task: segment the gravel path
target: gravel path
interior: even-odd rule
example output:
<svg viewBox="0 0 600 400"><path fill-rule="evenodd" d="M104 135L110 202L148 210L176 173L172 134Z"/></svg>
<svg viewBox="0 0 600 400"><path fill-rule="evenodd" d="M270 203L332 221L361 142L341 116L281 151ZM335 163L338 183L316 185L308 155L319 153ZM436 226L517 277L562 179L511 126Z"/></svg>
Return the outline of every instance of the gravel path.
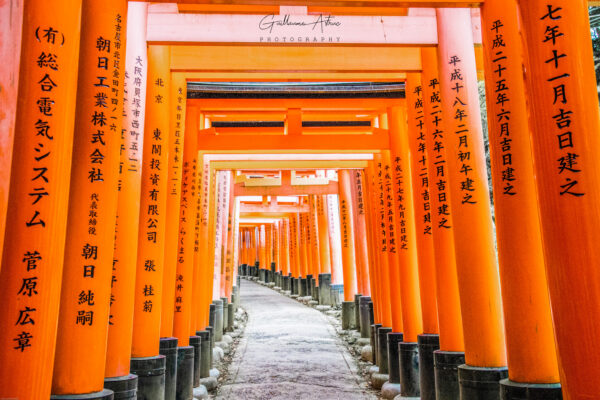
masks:
<svg viewBox="0 0 600 400"><path fill-rule="evenodd" d="M266 400L270 399L335 400L375 399L377 398L360 387L360 380L354 361L323 314L261 285L242 279L241 286L241 306L248 312L248 322L229 370L230 379L219 390L216 399L255 399Z"/></svg>

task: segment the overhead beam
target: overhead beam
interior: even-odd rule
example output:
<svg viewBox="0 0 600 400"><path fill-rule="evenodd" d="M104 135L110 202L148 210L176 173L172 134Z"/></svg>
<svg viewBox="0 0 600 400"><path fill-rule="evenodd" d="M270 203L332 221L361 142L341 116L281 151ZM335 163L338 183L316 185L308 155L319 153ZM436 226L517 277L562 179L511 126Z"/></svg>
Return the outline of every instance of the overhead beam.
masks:
<svg viewBox="0 0 600 400"><path fill-rule="evenodd" d="M372 152L389 148L389 138L387 130L375 129L373 134L353 135L342 134L328 135L299 135L295 136L283 135L228 135L224 136L207 134L199 134L198 150L204 152L211 152L236 151L240 152L253 151L269 151L309 153L317 151L338 152Z"/></svg>
<svg viewBox="0 0 600 400"><path fill-rule="evenodd" d="M371 72L349 71L345 72L331 71L321 72L317 71L295 72L281 72L259 71L237 72L214 72L210 71L200 72L193 72L174 72L174 74L182 73L187 81L218 82L231 82L235 81L256 82L319 82L323 81L330 82L349 82L353 81L372 82L400 82L406 79L406 72Z"/></svg>
<svg viewBox="0 0 600 400"><path fill-rule="evenodd" d="M380 111L381 114L389 107L406 105L405 99L385 98L354 98L344 99L340 98L334 99L321 98L313 99L300 99L296 98L290 99L214 99L205 98L201 99L187 99L188 106L198 107L201 112L223 110L250 111L264 111L271 110L286 111L291 108L299 108L305 111L350 111L363 112Z"/></svg>
<svg viewBox="0 0 600 400"><path fill-rule="evenodd" d="M210 163L211 169L216 170L230 170L251 169L256 170L260 169L267 170L319 169L359 169L366 168L368 162L364 161L352 161L348 160L342 161L260 161L214 161ZM280 194L280 196L285 196L285 194Z"/></svg>
<svg viewBox="0 0 600 400"><path fill-rule="evenodd" d="M332 181L325 185L291 185L288 183L284 183L280 186L270 186L248 187L240 183L234 185L234 196L288 196L307 195L314 194L319 195L338 194L338 182Z"/></svg>
<svg viewBox="0 0 600 400"><path fill-rule="evenodd" d="M309 6L344 7L359 7L363 6L374 7L399 7L403 8L418 7L434 8L437 7L452 7L467 8L480 7L484 2L484 0L473 1L473 0L392 0L387 1L385 0L180 0L175 3L184 4L221 4L244 5L270 5L283 6L290 5ZM155 0L154 3L172 3L174 0ZM142 0L132 0L135 1L144 1Z"/></svg>
<svg viewBox="0 0 600 400"><path fill-rule="evenodd" d="M239 211L242 213L288 213L309 212L309 204L271 204L265 205L254 203L247 203L241 202Z"/></svg>
<svg viewBox="0 0 600 400"><path fill-rule="evenodd" d="M249 14L262 15L273 14L277 15L281 14L280 6L274 5L269 5L265 6L259 5L211 4L178 4L178 9L180 13L224 14ZM402 16L407 15L408 9L399 7L340 7L318 6L307 7L307 14L356 15L371 15L375 16L388 15Z"/></svg>
<svg viewBox="0 0 600 400"><path fill-rule="evenodd" d="M204 116L215 122L246 121L284 121L287 113L280 111L258 111L250 112L230 110L213 110L204 112ZM369 121L380 114L372 111L368 112L344 111L316 111L304 111L302 114L302 121Z"/></svg>
<svg viewBox="0 0 600 400"><path fill-rule="evenodd" d="M183 72L258 72L262 71L277 72L337 72L384 72L388 73L418 71L422 70L420 48L410 47L378 46L360 46L349 49L345 47L311 46L256 46L216 45L212 46L200 45L171 46L171 70Z"/></svg>
<svg viewBox="0 0 600 400"><path fill-rule="evenodd" d="M357 44L417 46L418 47L438 45L436 16L337 16L320 14L316 15L236 15L234 19L231 14L193 14L151 13L148 16L147 39L150 43L173 44L245 43L280 44L312 44L332 45ZM473 18L476 43L481 43L480 18Z"/></svg>

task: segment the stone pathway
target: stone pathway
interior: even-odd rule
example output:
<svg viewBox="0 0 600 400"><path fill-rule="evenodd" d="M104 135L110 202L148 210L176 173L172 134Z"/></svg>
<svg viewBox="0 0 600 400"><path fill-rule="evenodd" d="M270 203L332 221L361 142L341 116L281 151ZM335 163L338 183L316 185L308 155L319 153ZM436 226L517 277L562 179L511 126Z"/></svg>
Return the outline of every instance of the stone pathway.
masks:
<svg viewBox="0 0 600 400"><path fill-rule="evenodd" d="M241 306L248 312L248 322L229 370L230 382L223 383L215 399L265 400L270 399L335 400L376 399L377 397L360 387L361 381L356 367L352 358L323 314L261 285L242 279L241 286Z"/></svg>

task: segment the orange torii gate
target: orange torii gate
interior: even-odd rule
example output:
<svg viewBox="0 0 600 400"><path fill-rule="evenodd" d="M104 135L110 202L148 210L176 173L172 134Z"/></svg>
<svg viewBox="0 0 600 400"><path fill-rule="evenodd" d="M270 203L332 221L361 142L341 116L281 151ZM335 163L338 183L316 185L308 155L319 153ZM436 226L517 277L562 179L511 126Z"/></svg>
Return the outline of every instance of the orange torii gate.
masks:
<svg viewBox="0 0 600 400"><path fill-rule="evenodd" d="M206 161L205 156L225 153L265 153L364 152L381 153L382 176L387 166L397 171L380 179L376 163L366 170L366 248L342 249L345 270L358 255L361 272L343 279L345 295L371 287L375 321L402 333L408 348L417 338L430 354L434 348L438 369L425 361L420 364L421 397L464 398L561 397L574 399L598 397L597 372L600 362L593 337L600 312L595 237L598 232L596 166L592 151L597 147L598 107L587 23L587 1L417 1L305 1L305 19L313 13L388 17L405 25L394 30L389 41L379 42L372 22L365 24L364 41L353 57L334 41L311 45L253 43L247 39L229 46L239 35L234 29L219 36L197 41L200 30L182 24L180 11L195 12L208 24L218 24L222 18L207 13L234 13L267 7L274 14L286 10L275 0L251 6L240 0L225 5L210 1L168 5L131 4L137 28L148 26L149 60L144 59L146 41L134 27L126 38L135 42L136 61L151 66L128 64L130 97L139 107L124 107L142 120L122 129L146 134L137 158L130 147L138 144L125 134L121 142L130 149L121 166L138 165L132 176L105 174L107 197L119 191L118 202L101 205L119 214L119 225L96 221L97 229L117 232L111 291L106 283L95 286L99 325L107 325L111 318L133 318L133 334L127 324L109 328L107 348L101 330L86 339L72 327L68 300L87 277L73 274L74 249L63 246L92 232L75 233L85 222L71 223L83 205L79 200L86 187L77 181L86 151L72 126L84 126L85 89L76 97L76 67L86 67L94 46L77 56L80 1L63 0L51 6L36 0L15 8L0 3L0 13L10 21L23 21L23 35L17 25L0 28L1 50L7 61L0 67L2 120L0 167L0 237L4 236L0 282L3 308L0 316L7 361L0 371L0 397L46 397L81 391L101 391L102 366L108 378L132 377L123 361L133 355L132 371L140 373L140 394L149 389L145 368L163 371L159 337L171 334L176 297L170 298L176 278L168 232L181 232L182 225L166 216L180 217L182 196L168 203L169 151L157 155L157 147L176 151L175 125L171 124L173 89L187 81L242 80L335 80L407 81L407 99L189 99L196 126L202 182L193 209L200 202L199 248L185 267L200 305L176 325L180 342L209 327L222 334L210 320L209 303L231 302L238 213L233 203L235 161ZM300 279L319 272L327 258L306 243L323 242L320 219L296 215L289 218L290 272ZM496 262L475 81L485 65L487 86L498 255ZM314 107L334 116L347 112L379 115L393 127L360 129L303 127ZM239 117L281 114L285 125L264 135L250 129L210 127L220 113L238 112ZM85 369L74 366L66 339L81 347L87 339L99 341ZM404 257L382 249L382 239L401 240L405 228L412 253ZM101 14L88 12L98 5L86 3L81 38L82 46L90 40L86 32L102 21ZM291 162L256 158L249 163L257 170L280 169ZM414 371L399 365L404 390L418 382ZM380 205L379 196L388 195L387 184L405 195ZM330 263L335 274L335 229L329 229ZM352 165L333 159L321 169L353 170ZM343 205L357 200L351 189L342 191ZM33 381L24 382L14 371L32 370ZM137 268L125 253L128 244L136 249ZM346 215L344 227L361 224L355 215ZM188 253L193 222L182 236ZM118 121L120 95L115 87L115 117ZM404 288L393 303L389 288ZM240 18L239 30L255 20ZM305 203L319 213L319 200ZM65 333L54 346L57 326ZM325 191L298 195L335 196ZM149 102L142 105L147 84ZM311 162L288 169L310 168ZM92 327L90 315L80 320ZM384 233L379 225L391 220ZM247 195L258 190L244 186ZM147 243L153 231L157 242ZM148 218L157 209L159 218ZM196 46L211 41L215 46Z"/></svg>

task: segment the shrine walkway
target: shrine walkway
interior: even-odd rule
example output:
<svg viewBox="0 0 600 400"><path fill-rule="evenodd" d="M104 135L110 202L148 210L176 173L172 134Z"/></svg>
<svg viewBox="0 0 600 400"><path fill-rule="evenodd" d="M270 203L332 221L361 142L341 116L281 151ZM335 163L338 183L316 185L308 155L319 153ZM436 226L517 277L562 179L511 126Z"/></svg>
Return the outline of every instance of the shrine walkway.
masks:
<svg viewBox="0 0 600 400"><path fill-rule="evenodd" d="M242 280L241 289L241 306L248 312L248 322L229 370L232 382L225 384L216 399L341 399L348 400L377 398L361 387L356 367L350 355L323 314L276 292L253 282Z"/></svg>

